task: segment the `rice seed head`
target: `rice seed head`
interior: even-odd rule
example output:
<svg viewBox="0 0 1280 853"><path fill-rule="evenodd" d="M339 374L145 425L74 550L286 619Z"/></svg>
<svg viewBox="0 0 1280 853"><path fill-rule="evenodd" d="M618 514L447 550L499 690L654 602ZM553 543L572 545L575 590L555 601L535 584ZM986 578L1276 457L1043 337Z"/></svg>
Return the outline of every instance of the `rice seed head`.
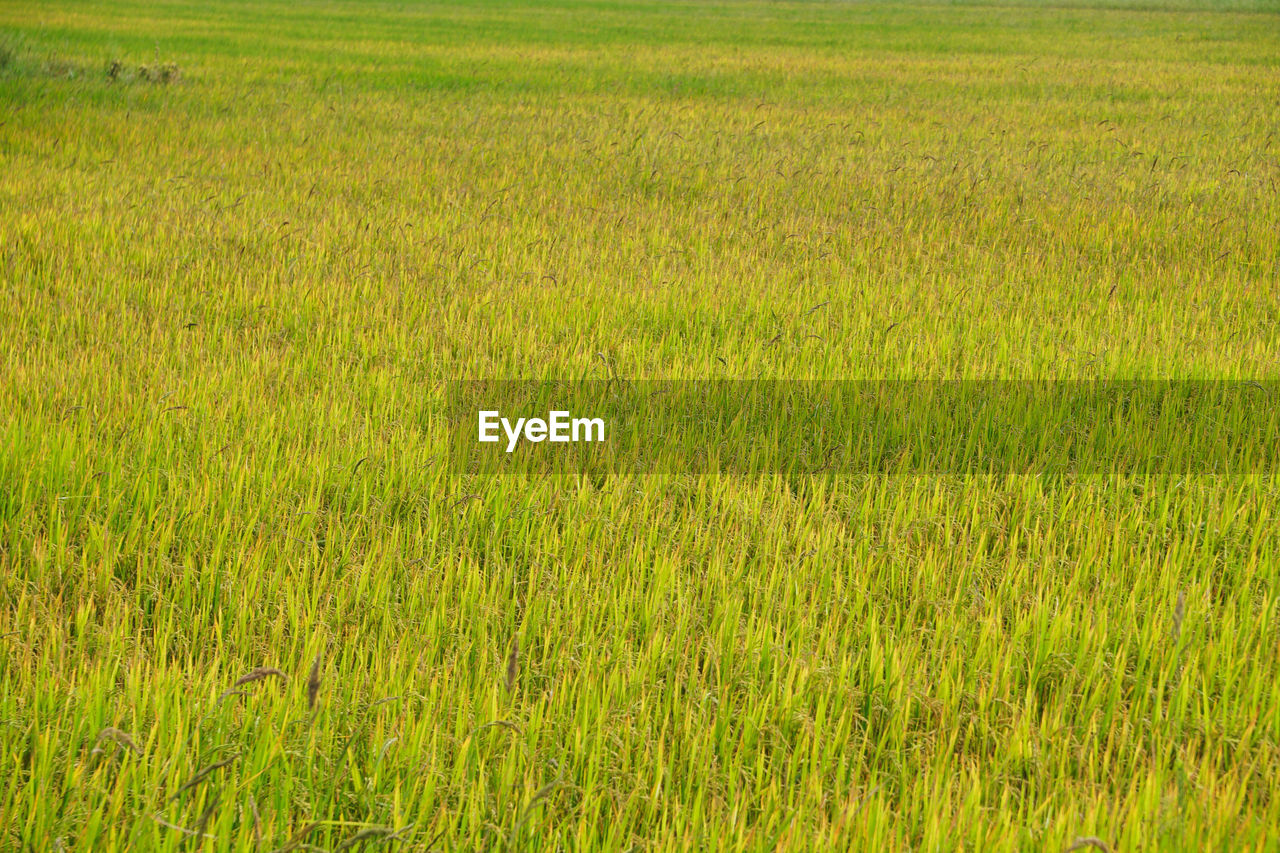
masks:
<svg viewBox="0 0 1280 853"><path fill-rule="evenodd" d="M238 690L239 687L272 677L278 678L287 683L288 679L287 675L279 669L270 667L257 667L239 678L225 691L218 698L218 702L232 695L243 695L243 691Z"/></svg>
<svg viewBox="0 0 1280 853"><path fill-rule="evenodd" d="M274 853L289 853L304 846L303 841L307 835L321 826L321 822L311 822L304 826L294 834L290 841L283 846L275 850Z"/></svg>
<svg viewBox="0 0 1280 853"><path fill-rule="evenodd" d="M519 672L519 642L517 638L513 640L510 652L508 657L506 671L506 684L508 691L514 691Z"/></svg>
<svg viewBox="0 0 1280 853"><path fill-rule="evenodd" d="M110 740L128 749L136 754L141 755L142 751L128 733L113 727L106 727L100 731L96 739L95 747L91 754L98 754L102 753L101 742L105 739Z"/></svg>
<svg viewBox="0 0 1280 853"><path fill-rule="evenodd" d="M170 797L169 801L175 799L184 792L196 786L214 772L228 766L238 760L240 754L236 753L227 758L201 768Z"/></svg>
<svg viewBox="0 0 1280 853"><path fill-rule="evenodd" d="M318 697L318 693L321 685L321 669L322 653L318 652L314 660L309 673L307 684L308 708L314 708Z"/></svg>
<svg viewBox="0 0 1280 853"><path fill-rule="evenodd" d="M256 848L261 846L261 819L255 798L250 793L249 800L253 822L252 824L255 844Z"/></svg>
<svg viewBox="0 0 1280 853"><path fill-rule="evenodd" d="M277 677L287 682L287 675L279 669L267 667L258 667L241 677L233 683L232 688L237 687L264 679L270 677Z"/></svg>
<svg viewBox="0 0 1280 853"><path fill-rule="evenodd" d="M334 849L335 853L356 847L376 839L386 840L398 836L397 832L389 827L375 826L362 829L342 842Z"/></svg>
<svg viewBox="0 0 1280 853"><path fill-rule="evenodd" d="M1172 638L1175 643L1179 640L1181 629L1185 614L1185 590L1180 590L1176 602L1173 615L1173 623L1171 629Z"/></svg>

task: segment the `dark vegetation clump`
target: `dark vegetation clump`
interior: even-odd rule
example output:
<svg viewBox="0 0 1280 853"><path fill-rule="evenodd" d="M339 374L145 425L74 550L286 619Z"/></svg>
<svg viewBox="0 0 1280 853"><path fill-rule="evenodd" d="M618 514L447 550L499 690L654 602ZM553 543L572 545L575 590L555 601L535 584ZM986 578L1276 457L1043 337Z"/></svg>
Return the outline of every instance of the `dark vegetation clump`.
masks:
<svg viewBox="0 0 1280 853"><path fill-rule="evenodd" d="M21 36L16 34L0 33L0 72L20 76L31 76L53 78L76 78L82 70L78 65L50 53L42 60L38 59L32 45Z"/></svg>
<svg viewBox="0 0 1280 853"><path fill-rule="evenodd" d="M13 71L17 69L22 54L20 41L16 36L6 33L0 33L0 72Z"/></svg>
<svg viewBox="0 0 1280 853"><path fill-rule="evenodd" d="M165 85L176 82L181 78L181 72L179 66L175 63L170 62L151 65L142 64L131 67L121 60L117 59L110 62L107 67L106 74L108 80L115 82L144 82Z"/></svg>
<svg viewBox="0 0 1280 853"><path fill-rule="evenodd" d="M93 77L91 63L69 58L54 51L42 50L19 35L0 32L0 72L41 78L72 79ZM115 58L107 62L104 69L106 81L128 83L136 82L163 85L175 83L182 79L181 69L176 62L160 62L158 56L153 64L131 64L120 58Z"/></svg>

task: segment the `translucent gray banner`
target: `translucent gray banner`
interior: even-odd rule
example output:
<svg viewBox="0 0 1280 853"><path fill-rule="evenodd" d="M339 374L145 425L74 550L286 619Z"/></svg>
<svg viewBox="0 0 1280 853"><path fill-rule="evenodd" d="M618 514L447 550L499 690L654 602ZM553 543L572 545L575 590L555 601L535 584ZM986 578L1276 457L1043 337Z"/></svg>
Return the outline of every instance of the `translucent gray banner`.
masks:
<svg viewBox="0 0 1280 853"><path fill-rule="evenodd" d="M641 381L605 380L548 381L468 380L448 384L443 415L448 421L450 466L461 472L529 471L552 474L619 473L781 473L835 476L883 472L1121 474L1240 473L1272 471L1280 451L1280 381L1184 381L1180 380L1036 381L885 380L847 381L662 380Z"/></svg>

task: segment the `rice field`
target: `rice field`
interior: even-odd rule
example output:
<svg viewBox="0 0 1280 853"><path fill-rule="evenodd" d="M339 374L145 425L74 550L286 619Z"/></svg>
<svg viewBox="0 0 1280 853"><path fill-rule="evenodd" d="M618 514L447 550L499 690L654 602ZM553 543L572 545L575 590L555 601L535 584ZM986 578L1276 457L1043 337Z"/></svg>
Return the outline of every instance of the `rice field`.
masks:
<svg viewBox="0 0 1280 853"><path fill-rule="evenodd" d="M1280 382L1280 6L1273 0L948 3L584 0L472 2L12 0L0 4L0 842L2 850L721 850L1274 850L1280 847ZM834 415L815 457L774 414L697 429L673 405L639 437L650 470L560 471L459 462L451 403L461 380L580 380L609 389L709 383L715 412L751 382L781 388L960 388L947 405L917 404L907 435L934 439L926 457L869 468L844 455ZM1019 410L1042 455L998 454L1000 430L949 455L977 388L1047 387L1234 387L1232 409L1163 408L1112 457L1105 441L1063 470L1065 409L1033 394ZM901 449L889 419L869 430L866 446Z"/></svg>

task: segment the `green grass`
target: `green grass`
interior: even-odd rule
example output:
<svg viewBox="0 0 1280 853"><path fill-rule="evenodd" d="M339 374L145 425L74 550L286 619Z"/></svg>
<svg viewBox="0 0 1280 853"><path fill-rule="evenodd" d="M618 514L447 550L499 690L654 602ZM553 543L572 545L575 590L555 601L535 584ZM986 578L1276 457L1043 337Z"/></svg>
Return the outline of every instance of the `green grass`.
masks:
<svg viewBox="0 0 1280 853"><path fill-rule="evenodd" d="M751 471L578 478L468 475L447 464L446 383L463 376L779 379L1280 379L1280 10L1274 2L957 5L853 3L147 3L0 4L0 847L20 849L434 849L553 850L1063 849L1092 836L1116 850L1274 849L1280 843L1279 474L1269 465L1234 475L1044 478L1029 470L794 477L780 451ZM1266 456L1277 436L1242 430L1227 441ZM287 674L234 684L259 666Z"/></svg>

